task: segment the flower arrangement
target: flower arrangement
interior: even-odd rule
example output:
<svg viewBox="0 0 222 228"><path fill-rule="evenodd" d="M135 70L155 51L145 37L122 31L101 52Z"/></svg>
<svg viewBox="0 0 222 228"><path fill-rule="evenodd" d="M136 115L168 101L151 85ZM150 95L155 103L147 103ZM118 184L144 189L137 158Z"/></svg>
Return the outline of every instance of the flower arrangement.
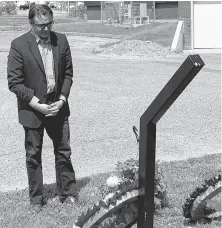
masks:
<svg viewBox="0 0 222 228"><path fill-rule="evenodd" d="M96 224L100 221L100 227L112 228L121 226L125 228L127 224L135 223L138 215L138 176L139 164L138 160L130 159L122 163L120 162L117 163L115 172L110 175L106 182L106 186L102 190L103 199L85 212L78 218L75 224L74 228L85 227L91 227L91 225ZM155 196L154 200L155 206L155 210L157 210L168 205L168 202L166 192L166 186L163 180L163 175L158 163L157 163L156 167L155 184ZM103 220L99 221L101 217Z"/></svg>
<svg viewBox="0 0 222 228"><path fill-rule="evenodd" d="M119 183L119 188L120 188L127 183L134 182L132 181L137 181L138 183L139 171L139 161L134 159L129 159L122 163L118 162L116 166L117 177L121 180ZM163 173L160 167L160 164L157 160L156 164L155 173L155 183L154 181L155 196L154 201L155 205L155 209L159 209L168 206L167 187L166 182L165 184Z"/></svg>
<svg viewBox="0 0 222 228"><path fill-rule="evenodd" d="M95 204L80 216L78 218L73 228L82 228L99 227L103 228L124 227L129 227L137 221L138 213L138 202L139 164L139 160L129 159L122 163L121 162L117 162L115 172L110 175L106 182L106 186L101 190L102 192L103 200ZM163 173L159 165L157 161L155 171L154 192L155 190L154 198L155 210L168 206L167 187L163 179ZM133 127L133 130L136 135L137 141L139 143L139 138L136 127Z"/></svg>

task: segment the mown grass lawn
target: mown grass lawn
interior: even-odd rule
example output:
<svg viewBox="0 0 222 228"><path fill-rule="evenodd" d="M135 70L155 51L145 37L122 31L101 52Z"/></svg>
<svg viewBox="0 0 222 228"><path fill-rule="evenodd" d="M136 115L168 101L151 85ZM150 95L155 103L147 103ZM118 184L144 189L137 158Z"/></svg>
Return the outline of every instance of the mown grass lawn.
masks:
<svg viewBox="0 0 222 228"><path fill-rule="evenodd" d="M14 228L19 227L28 228L32 228L36 227L41 228L67 228L72 227L76 219L82 212L102 198L102 191L109 173L105 173L78 180L77 185L77 190L79 193L79 202L73 207L64 206L58 201L58 197L55 194L55 185L53 184L45 186L48 203L44 206L44 210L35 217L34 217L28 213L29 202L27 189L20 191L16 191L4 193L0 193L0 221L1 227L8 228ZM190 227L213 228L221 227L220 221L214 221L208 224L201 222L197 224L188 224L182 215L182 206L185 200L194 189L202 184L205 180L213 177L221 172L220 167L220 154L214 154L198 158L194 158L182 161L178 161L161 163L161 165L168 188L169 207L161 210L155 215L155 228L164 228L168 227L177 228Z"/></svg>
<svg viewBox="0 0 222 228"><path fill-rule="evenodd" d="M106 35L106 37L119 36L130 39L139 40L147 40L155 42L169 47L172 43L177 24L176 22L167 23L167 22L162 23L158 22L155 22L141 26L135 27L126 27L118 25L110 25L98 23L94 23L78 20L74 18L70 17L64 17L55 16L54 20L55 22L53 29L58 32L67 33L81 34L82 35L87 34L91 36L102 36ZM28 22L28 18L21 16L0 16L0 31L7 31L11 30L20 31L26 30L28 31L30 27Z"/></svg>
<svg viewBox="0 0 222 228"><path fill-rule="evenodd" d="M29 24L28 21L28 14L27 16L13 15L0 15L0 26L19 26L23 25L25 26ZM67 23L76 21L77 20L72 17L68 17L69 16L65 17L56 17L56 23Z"/></svg>

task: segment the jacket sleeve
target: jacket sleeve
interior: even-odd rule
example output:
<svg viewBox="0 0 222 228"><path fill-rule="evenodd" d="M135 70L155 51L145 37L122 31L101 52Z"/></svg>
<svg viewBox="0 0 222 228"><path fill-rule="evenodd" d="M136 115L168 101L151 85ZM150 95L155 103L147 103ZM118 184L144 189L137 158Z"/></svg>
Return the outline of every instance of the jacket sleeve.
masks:
<svg viewBox="0 0 222 228"><path fill-rule="evenodd" d="M27 102L28 103L30 102L34 95L34 90L30 89L25 86L24 67L23 57L20 51L16 46L16 42L12 40L11 46L8 57L7 72L8 86L10 91L16 94L16 95L19 99Z"/></svg>
<svg viewBox="0 0 222 228"><path fill-rule="evenodd" d="M61 94L65 96L66 98L67 99L69 95L71 86L72 86L73 69L72 60L71 52L69 44L67 39L65 35L65 69L64 80L61 91Z"/></svg>

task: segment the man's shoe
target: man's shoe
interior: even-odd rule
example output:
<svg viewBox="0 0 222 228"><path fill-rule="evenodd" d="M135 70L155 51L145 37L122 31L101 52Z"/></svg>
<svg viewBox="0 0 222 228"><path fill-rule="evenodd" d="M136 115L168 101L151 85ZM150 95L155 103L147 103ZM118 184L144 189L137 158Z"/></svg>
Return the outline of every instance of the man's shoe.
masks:
<svg viewBox="0 0 222 228"><path fill-rule="evenodd" d="M31 204L30 207L29 212L33 214L35 214L39 213L42 209L43 205L41 204Z"/></svg>
<svg viewBox="0 0 222 228"><path fill-rule="evenodd" d="M69 196L63 200L60 201L64 204L72 205L75 204L78 200L78 198L73 196Z"/></svg>

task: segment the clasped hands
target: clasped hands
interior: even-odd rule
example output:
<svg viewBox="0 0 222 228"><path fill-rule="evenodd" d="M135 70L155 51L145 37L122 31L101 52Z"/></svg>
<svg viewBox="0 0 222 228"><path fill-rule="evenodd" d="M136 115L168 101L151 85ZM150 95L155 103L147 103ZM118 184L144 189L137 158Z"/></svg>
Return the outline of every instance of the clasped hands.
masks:
<svg viewBox="0 0 222 228"><path fill-rule="evenodd" d="M57 115L57 114L63 105L65 103L61 100L57 101L49 105L47 104L42 104L38 103L35 107L35 109L43 114L47 117L53 116Z"/></svg>

